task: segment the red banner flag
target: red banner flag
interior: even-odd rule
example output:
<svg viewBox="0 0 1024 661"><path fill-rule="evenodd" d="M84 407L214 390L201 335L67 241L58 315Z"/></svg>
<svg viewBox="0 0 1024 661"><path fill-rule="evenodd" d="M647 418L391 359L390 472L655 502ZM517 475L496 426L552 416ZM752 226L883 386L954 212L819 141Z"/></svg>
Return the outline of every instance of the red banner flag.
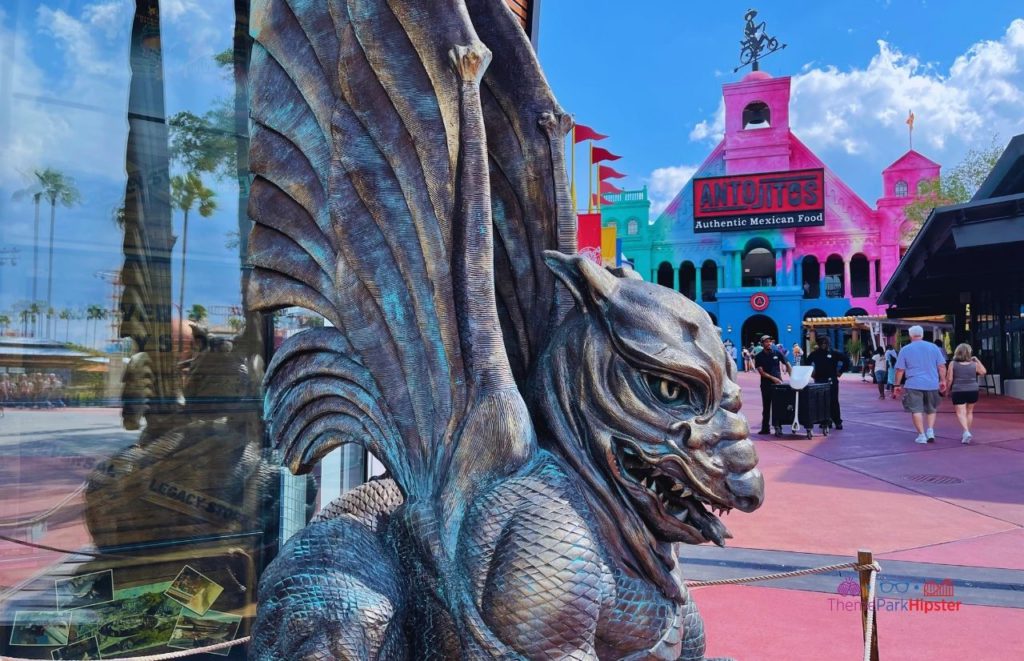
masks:
<svg viewBox="0 0 1024 661"><path fill-rule="evenodd" d="M600 194L610 193L615 194L624 192L622 189L609 182L605 181L600 181Z"/></svg>
<svg viewBox="0 0 1024 661"><path fill-rule="evenodd" d="M580 255L600 265L602 261L601 215L597 213L578 214L577 251Z"/></svg>
<svg viewBox="0 0 1024 661"><path fill-rule="evenodd" d="M576 124L574 128L574 143L578 143L587 140L603 140L609 136L601 134L591 128L581 124Z"/></svg>
<svg viewBox="0 0 1024 661"><path fill-rule="evenodd" d="M602 161L613 161L622 158L605 149L598 147L592 147L591 152L591 163L598 163Z"/></svg>
<svg viewBox="0 0 1024 661"><path fill-rule="evenodd" d="M613 178L617 179L626 177L626 175L619 172L609 166L600 165L598 171L599 171L598 178L603 181L603 180Z"/></svg>
<svg viewBox="0 0 1024 661"><path fill-rule="evenodd" d="M601 207L610 206L614 204L614 202L609 200L606 198L597 194L591 194L592 207ZM601 192L607 192L606 190Z"/></svg>

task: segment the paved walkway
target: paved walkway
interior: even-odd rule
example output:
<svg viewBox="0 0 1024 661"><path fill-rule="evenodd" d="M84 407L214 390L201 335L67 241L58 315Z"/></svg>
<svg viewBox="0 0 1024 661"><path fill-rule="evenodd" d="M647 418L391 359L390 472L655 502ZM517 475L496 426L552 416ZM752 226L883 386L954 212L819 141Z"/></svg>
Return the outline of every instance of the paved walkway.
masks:
<svg viewBox="0 0 1024 661"><path fill-rule="evenodd" d="M841 386L845 429L811 439L755 437L766 482L766 504L753 515L734 513L725 520L734 534L729 548L687 547L685 565L689 579L749 576L850 561L860 547L874 551L883 567L879 596L896 609L878 612L882 659L941 661L968 658L1024 658L1024 401L983 395L975 417L975 444L963 447L951 405L944 399L934 444L916 445L908 416L893 399L878 400L875 387L848 375ZM733 656L744 661L858 659L861 652L858 599L837 594L838 585L853 573L838 573L755 585L700 588L694 593L707 622L710 655ZM120 429L116 409L67 410L13 412L0 421L0 486L19 497L0 499L0 521L43 510L79 485L91 465L90 457L106 456L133 441L135 434ZM0 594L65 557L0 542ZM80 497L57 524L40 533L39 542L75 549L88 541L79 517ZM905 601L922 598L927 582L951 580L958 611L902 610ZM758 426L760 411L756 378L742 373L746 416Z"/></svg>
<svg viewBox="0 0 1024 661"><path fill-rule="evenodd" d="M729 548L688 547L686 576L696 579L748 576L851 561L860 547L872 550L883 567L880 592L885 609L877 612L882 659L925 659L933 661L1002 655L1024 659L1024 401L984 395L975 412L973 444L963 447L952 405L944 398L936 426L936 443L917 446L909 415L892 399L879 400L876 387L848 374L840 385L845 429L811 439L754 435L766 484L766 503L753 515L734 513L725 520L734 535ZM860 611L845 609L858 599L837 595L838 583L854 574L836 574L758 585L699 588L696 597L708 623L709 654L761 660L784 659L860 658ZM957 611L911 611L910 600L924 598L927 582L950 579L955 594L945 600L962 602ZM746 415L756 431L760 420L760 400L755 376L741 373Z"/></svg>

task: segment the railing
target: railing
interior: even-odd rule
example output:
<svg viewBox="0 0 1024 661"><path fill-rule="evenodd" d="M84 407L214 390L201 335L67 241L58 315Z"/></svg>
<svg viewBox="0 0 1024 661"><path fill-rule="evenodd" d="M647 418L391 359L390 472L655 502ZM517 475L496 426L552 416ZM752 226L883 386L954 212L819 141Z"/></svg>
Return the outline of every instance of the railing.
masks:
<svg viewBox="0 0 1024 661"><path fill-rule="evenodd" d="M605 193L602 197L608 201L613 203L620 202L648 201L647 192L646 188L638 190L624 191L621 193Z"/></svg>

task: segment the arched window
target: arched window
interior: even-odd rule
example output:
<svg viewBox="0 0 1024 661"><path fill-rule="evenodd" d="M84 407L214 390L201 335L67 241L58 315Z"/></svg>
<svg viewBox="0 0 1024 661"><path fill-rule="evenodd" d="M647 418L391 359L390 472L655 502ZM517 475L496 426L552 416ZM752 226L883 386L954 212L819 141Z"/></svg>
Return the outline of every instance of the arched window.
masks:
<svg viewBox="0 0 1024 661"><path fill-rule="evenodd" d="M706 260L701 267L701 285L702 301L717 301L718 269L717 264L711 260Z"/></svg>
<svg viewBox="0 0 1024 661"><path fill-rule="evenodd" d="M868 260L865 255L858 253L851 258L850 265L850 293L851 297L866 297L870 295L870 277Z"/></svg>
<svg viewBox="0 0 1024 661"><path fill-rule="evenodd" d="M840 298L844 297L844 263L842 259L839 255L832 255L826 260L825 271L826 298Z"/></svg>
<svg viewBox="0 0 1024 661"><path fill-rule="evenodd" d="M680 265L679 274L679 291L689 299L694 300L696 296L696 270L694 264L689 261L685 261Z"/></svg>
<svg viewBox="0 0 1024 661"><path fill-rule="evenodd" d="M766 240L758 238L748 242L742 260L742 287L774 287L776 282L776 263L775 254L771 246Z"/></svg>
<svg viewBox="0 0 1024 661"><path fill-rule="evenodd" d="M894 192L895 196L900 197L906 197L908 194L908 185L906 181L900 180L895 183Z"/></svg>
<svg viewBox="0 0 1024 661"><path fill-rule="evenodd" d="M803 316L804 320L811 318L819 318L826 317L827 313L823 310L818 308L813 308L806 311Z"/></svg>
<svg viewBox="0 0 1024 661"><path fill-rule="evenodd" d="M656 279L658 284L670 288L674 288L674 270L672 266L669 262L661 262L658 267Z"/></svg>
<svg viewBox="0 0 1024 661"><path fill-rule="evenodd" d="M632 218L627 221L627 229L626 233L630 236L634 236L638 234L639 228L639 224L636 218Z"/></svg>
<svg viewBox="0 0 1024 661"><path fill-rule="evenodd" d="M802 261L802 278L803 298L808 299L815 299L820 297L820 264L816 256L810 255L804 257Z"/></svg>
<svg viewBox="0 0 1024 661"><path fill-rule="evenodd" d="M770 128L770 109L766 103L760 101L756 101L749 104L744 108L743 115L743 129L759 129Z"/></svg>

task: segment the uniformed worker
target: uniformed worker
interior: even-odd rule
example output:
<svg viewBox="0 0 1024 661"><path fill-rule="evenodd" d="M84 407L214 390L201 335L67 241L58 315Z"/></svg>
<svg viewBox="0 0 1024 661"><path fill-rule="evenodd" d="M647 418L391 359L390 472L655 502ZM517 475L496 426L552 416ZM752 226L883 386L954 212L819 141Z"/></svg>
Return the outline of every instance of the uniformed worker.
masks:
<svg viewBox="0 0 1024 661"><path fill-rule="evenodd" d="M762 420L760 434L771 434L770 426L771 417L771 394L773 386L783 383L782 378L783 369L788 374L790 370L790 366L785 356L773 348L773 338L769 335L763 335L760 339L762 349L754 358L755 367L761 378L760 385L762 404Z"/></svg>
<svg viewBox="0 0 1024 661"><path fill-rule="evenodd" d="M835 428L839 430L843 429L839 399L839 376L849 368L850 362L848 357L844 352L830 347L830 339L826 336L819 336L817 343L817 349L806 356L803 363L813 367L812 376L815 383L831 383L830 394L830 417Z"/></svg>

